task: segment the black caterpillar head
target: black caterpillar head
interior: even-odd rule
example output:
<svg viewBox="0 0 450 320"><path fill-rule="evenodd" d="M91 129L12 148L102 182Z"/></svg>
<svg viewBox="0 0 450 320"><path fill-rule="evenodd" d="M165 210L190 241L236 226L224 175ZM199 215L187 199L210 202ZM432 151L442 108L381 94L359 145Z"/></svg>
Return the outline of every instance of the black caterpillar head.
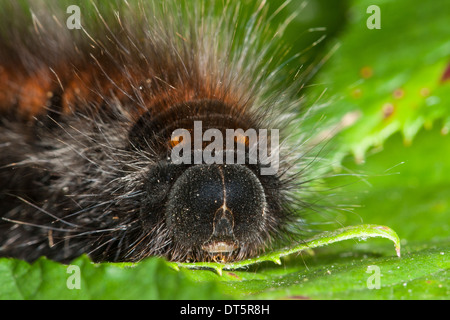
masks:
<svg viewBox="0 0 450 320"><path fill-rule="evenodd" d="M157 242L168 244L164 252L170 259L177 260L202 261L206 260L225 261L240 259L254 255L262 250L273 238L285 222L286 218L282 208L281 181L278 175L262 175L260 163L253 164L249 163L249 147L246 148L246 162L241 164L235 163L226 163L226 153L234 150L227 150L224 145L223 161L212 164L203 163L191 164L175 164L168 153L170 148L150 170L144 184L145 194L141 209L141 218L148 231L156 230L155 224L163 224L168 231L163 233L168 239ZM167 111L164 117L157 117L158 124L146 114L147 120L140 119L130 134L131 144L150 147L156 150L163 150L170 136L174 121L167 122L165 126L158 121L167 120L169 114L181 115L177 106ZM234 130L233 117L228 117L229 107L217 101L195 101L184 105L184 110L196 110L195 120L203 119L204 131L214 125L224 128L230 125ZM193 125L192 116L189 120L179 119L178 123L182 123L189 128ZM136 139L147 137L145 145Z"/></svg>

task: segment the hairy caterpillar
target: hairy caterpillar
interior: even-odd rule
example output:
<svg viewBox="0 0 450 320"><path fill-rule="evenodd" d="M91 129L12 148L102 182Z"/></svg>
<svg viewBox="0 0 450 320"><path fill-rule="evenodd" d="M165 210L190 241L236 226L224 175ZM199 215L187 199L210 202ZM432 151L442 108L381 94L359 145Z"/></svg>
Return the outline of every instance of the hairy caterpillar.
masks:
<svg viewBox="0 0 450 320"><path fill-rule="evenodd" d="M198 1L143 1L121 2L79 1L82 15L81 29L68 29L66 6L59 1L13 1L1 0L0 69L0 255L32 260L42 255L63 262L85 253L96 261L138 261L153 254L177 261L229 261L251 257L275 245L296 239L303 226L301 211L309 205L298 189L307 183L310 162L305 155L309 150L300 136L294 145L288 144L286 128L299 118L300 99L294 94L302 84L298 83L273 91L279 71L268 68L273 63L269 57L282 49L275 46L277 30L271 31L264 26L268 18L265 1L260 1L251 13L245 13L238 3L209 4ZM225 137L226 129L280 129L280 146L276 174L261 175L261 161L251 164L172 163L171 151L188 142L184 139L173 139L172 132L181 128L193 133L195 122L201 122L203 135L209 129L218 129ZM248 137L236 134L231 149L224 142L221 156L243 144L247 161L252 150ZM203 152L208 144L202 143L200 148Z"/></svg>

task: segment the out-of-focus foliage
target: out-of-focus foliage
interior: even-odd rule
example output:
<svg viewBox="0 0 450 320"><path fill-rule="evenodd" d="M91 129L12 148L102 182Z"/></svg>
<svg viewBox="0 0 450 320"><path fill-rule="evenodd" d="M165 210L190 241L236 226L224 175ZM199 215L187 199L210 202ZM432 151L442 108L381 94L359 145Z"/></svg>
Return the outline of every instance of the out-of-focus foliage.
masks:
<svg viewBox="0 0 450 320"><path fill-rule="evenodd" d="M448 74L450 65L450 29L448 23L450 8L450 1L431 3L419 1L361 1L354 1L347 14L349 21L342 34L336 41L341 45L315 79L315 89L318 95L327 90L320 100L329 105L326 109L326 118L332 123L350 112L361 115L357 121L341 133L334 143L338 144L335 160L339 161L351 151L357 161L363 161L368 150L372 148L382 148L384 141L396 132L401 132L405 144L410 145L421 128L431 128L437 119L445 119L438 124L444 134L448 133L450 117L450 78ZM380 11L381 29L368 29L365 22L371 15L365 11L372 5L378 5Z"/></svg>

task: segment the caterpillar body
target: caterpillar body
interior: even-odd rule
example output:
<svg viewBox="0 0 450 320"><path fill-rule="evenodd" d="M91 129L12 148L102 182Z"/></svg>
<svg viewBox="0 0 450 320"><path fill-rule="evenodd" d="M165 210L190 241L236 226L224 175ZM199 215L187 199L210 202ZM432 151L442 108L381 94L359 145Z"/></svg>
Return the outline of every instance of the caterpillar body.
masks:
<svg viewBox="0 0 450 320"><path fill-rule="evenodd" d="M302 209L309 205L298 190L305 184L309 162L304 157L303 140L298 138L295 146L287 144L287 128L299 117L300 99L293 92L301 85L296 83L279 91L271 90L279 73L268 67L277 48L277 30L269 31L264 23L268 18L263 0L247 15L237 2L213 5L197 1L150 1L120 2L80 1L81 29L68 29L66 6L59 1L2 1L0 45L0 255L20 258L31 261L43 255L58 261L67 261L86 253L95 261L136 261L154 255L177 261L233 261L254 256L274 246L297 239L303 226ZM247 161L254 147L244 133L264 129L280 129L280 149L271 152L279 154L276 174L261 175L264 159L252 163L202 162L174 163L172 155L175 148L194 146L183 150L183 156L193 156L209 147L205 140L197 147L183 137L174 137L173 132L179 128L192 134L200 122L203 138L210 128L226 136L227 130L243 130L233 136L232 146L219 141L212 153L219 160L242 145ZM275 145L268 137L267 145Z"/></svg>

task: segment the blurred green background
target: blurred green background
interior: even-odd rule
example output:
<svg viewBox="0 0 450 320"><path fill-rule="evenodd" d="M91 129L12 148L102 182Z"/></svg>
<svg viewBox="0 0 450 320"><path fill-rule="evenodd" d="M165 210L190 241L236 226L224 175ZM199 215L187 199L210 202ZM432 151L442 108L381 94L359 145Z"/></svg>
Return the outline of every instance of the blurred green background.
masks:
<svg viewBox="0 0 450 320"><path fill-rule="evenodd" d="M450 67L450 1L429 2L413 1L350 1L343 13L336 9L328 10L336 13L334 21L346 21L315 54L323 55L338 42L339 47L313 78L307 92L312 97L322 95L320 99L328 106L318 115L322 121L330 124L330 128L349 114L357 114L359 118L351 125L345 128L330 142L333 146L330 156L334 165L342 164L344 173L354 173L355 177L335 177L333 186L349 183L345 190L355 196L353 202L359 206L354 211L366 223L376 223L388 225L396 230L404 241L448 241L450 234L450 138L448 134L450 122L450 79L447 74ZM369 6L375 4L380 8L381 29L368 29L365 22L372 15L366 11ZM334 18L326 15L327 22ZM334 1L318 1L330 4Z"/></svg>

